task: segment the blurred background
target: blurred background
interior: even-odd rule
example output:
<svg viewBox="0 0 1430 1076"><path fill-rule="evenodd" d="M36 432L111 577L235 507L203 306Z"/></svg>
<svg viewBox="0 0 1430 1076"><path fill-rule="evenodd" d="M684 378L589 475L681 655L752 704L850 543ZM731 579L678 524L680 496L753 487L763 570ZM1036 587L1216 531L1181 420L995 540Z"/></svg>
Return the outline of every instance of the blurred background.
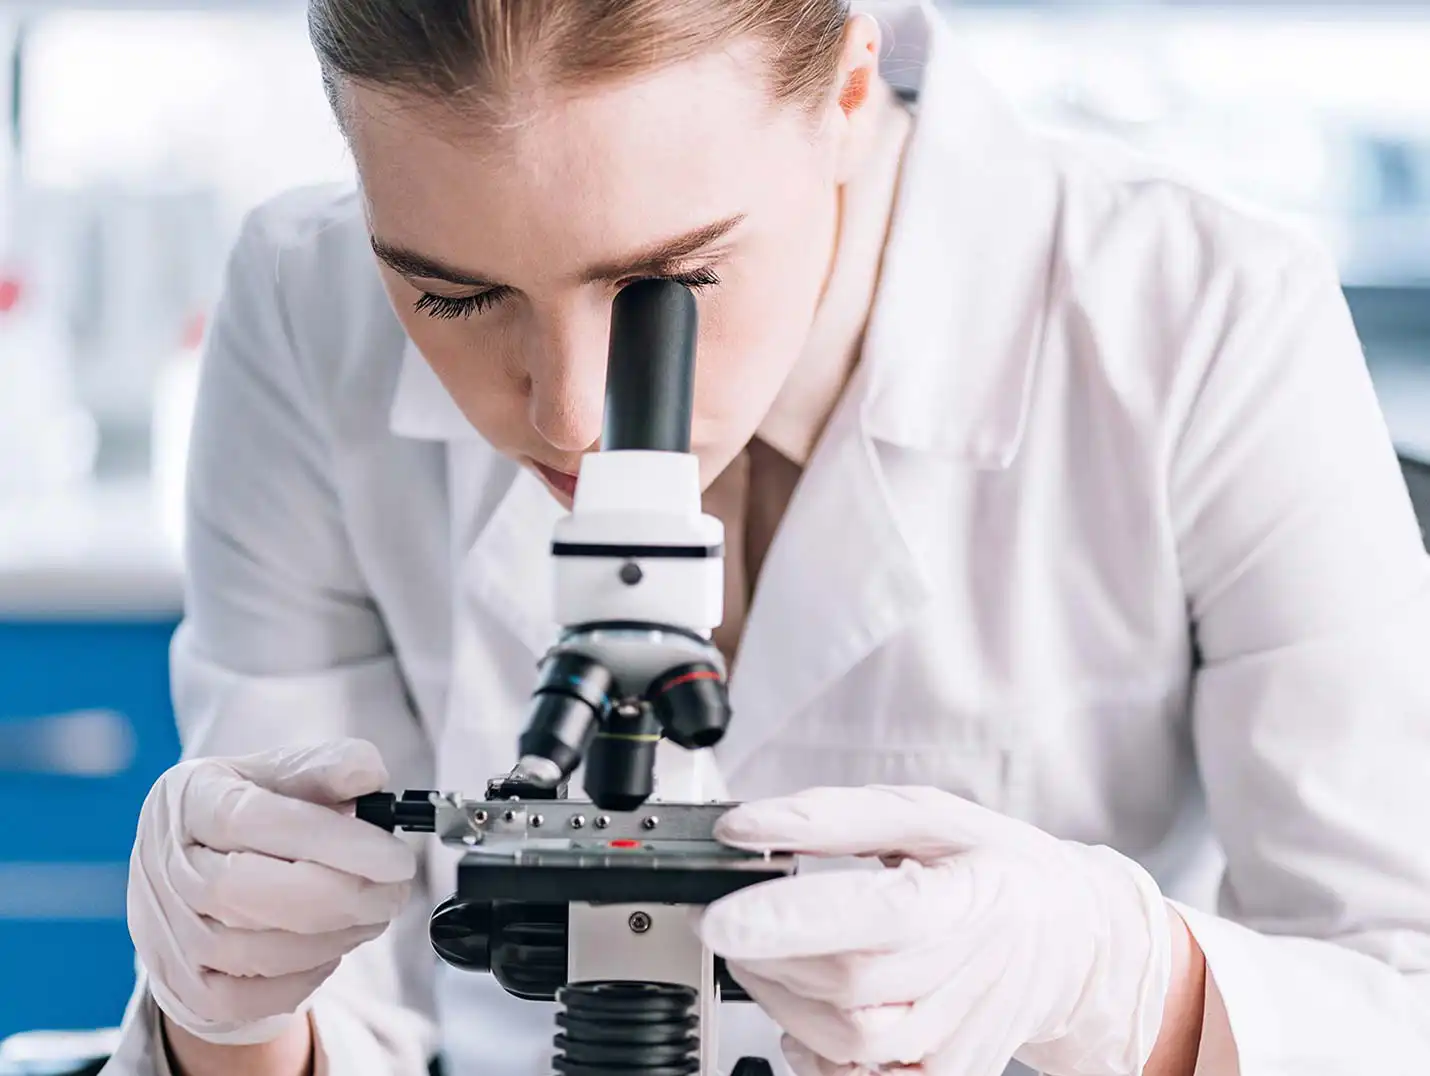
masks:
<svg viewBox="0 0 1430 1076"><path fill-rule="evenodd" d="M182 608L178 518L188 413L204 332L226 253L244 211L288 185L350 179L350 163L327 111L305 34L301 0L0 0L0 820L0 1037L27 1028L85 1028L115 1024L133 980L123 907L127 857L137 811L150 781L177 756L166 678L166 644ZM1317 233L1336 251L1395 439L1407 455L1430 455L1430 3L1287 3L960 3L952 14L979 64L1036 122L1126 142L1170 159L1196 179Z"/></svg>

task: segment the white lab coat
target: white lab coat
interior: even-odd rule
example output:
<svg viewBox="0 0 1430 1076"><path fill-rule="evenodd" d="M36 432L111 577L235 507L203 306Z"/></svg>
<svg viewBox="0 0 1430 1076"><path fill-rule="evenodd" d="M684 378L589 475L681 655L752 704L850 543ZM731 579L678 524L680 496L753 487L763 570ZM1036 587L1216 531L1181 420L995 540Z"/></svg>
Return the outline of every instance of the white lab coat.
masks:
<svg viewBox="0 0 1430 1076"><path fill-rule="evenodd" d="M858 371L807 469L763 568L730 690L736 719L714 758L736 798L762 797L817 784L915 783L939 786L1078 841L1107 843L1147 864L1169 894L1194 902L1227 864L1214 910L1186 912L1225 1004L1244 1076L1383 1076L1430 1073L1430 571L1331 261L1318 249L1103 147L1050 141L1021 127L923 10L893 28L892 77L919 84L919 102L881 284ZM204 371L192 451L188 616L173 649L177 708L189 754L231 753L345 733L371 738L386 751L397 785L477 791L512 760L538 657L553 637L548 539L560 509L535 480L502 459L469 428L404 336L380 287L355 195L312 190L285 197L253 214L238 245ZM422 935L427 908L452 887L453 857L435 850L412 919L347 962L314 1007L335 1073L410 1072L431 1040L432 961ZM438 976L441 1037L458 1075L533 1076L549 1052L549 1013L502 995L484 976ZM739 1008L740 1052L775 1053L776 1034L753 1008ZM148 1049L144 999L135 1004L124 1056L141 1072Z"/></svg>

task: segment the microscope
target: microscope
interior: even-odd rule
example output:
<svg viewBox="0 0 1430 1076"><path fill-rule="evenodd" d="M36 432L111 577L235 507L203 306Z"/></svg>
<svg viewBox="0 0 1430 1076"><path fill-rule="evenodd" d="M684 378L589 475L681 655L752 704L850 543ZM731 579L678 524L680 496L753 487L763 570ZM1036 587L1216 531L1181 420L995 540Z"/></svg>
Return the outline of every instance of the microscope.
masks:
<svg viewBox="0 0 1430 1076"><path fill-rule="evenodd" d="M557 524L552 544L559 636L541 661L515 768L489 782L481 800L439 792L376 793L358 800L357 816L386 829L431 833L462 850L455 893L432 913L428 932L438 957L459 969L490 973L507 992L519 998L558 1002L552 1070L561 1076L717 1076L718 1004L749 999L718 959L700 945L690 911L753 884L793 874L794 857L732 850L713 839L714 824L731 804L652 802L657 747L662 738L691 751L718 744L730 719L724 660L711 638L723 615L723 525L702 512L698 460L690 451L697 315L691 291L669 280L643 280L624 288L614 300L601 450L583 458L572 512ZM759 1076L773 1072L767 1060L743 1057L729 1076ZM585 800L567 798L568 781L581 765Z"/></svg>

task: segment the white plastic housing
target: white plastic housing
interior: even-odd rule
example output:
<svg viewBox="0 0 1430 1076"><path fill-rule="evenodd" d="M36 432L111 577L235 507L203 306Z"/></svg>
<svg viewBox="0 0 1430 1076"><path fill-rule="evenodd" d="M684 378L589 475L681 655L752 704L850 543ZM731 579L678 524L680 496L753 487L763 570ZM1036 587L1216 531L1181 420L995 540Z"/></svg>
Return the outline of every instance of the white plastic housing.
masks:
<svg viewBox="0 0 1430 1076"><path fill-rule="evenodd" d="M582 545L723 548L724 526L719 520L702 512L698 459L694 455L647 451L591 453L583 459L572 513L556 524L554 541ZM603 556L560 556L556 558L556 616L565 625L612 620L632 620L673 625L708 635L723 619L724 576L722 555L696 558ZM622 580L622 570L633 561L641 570L641 580L633 586Z"/></svg>

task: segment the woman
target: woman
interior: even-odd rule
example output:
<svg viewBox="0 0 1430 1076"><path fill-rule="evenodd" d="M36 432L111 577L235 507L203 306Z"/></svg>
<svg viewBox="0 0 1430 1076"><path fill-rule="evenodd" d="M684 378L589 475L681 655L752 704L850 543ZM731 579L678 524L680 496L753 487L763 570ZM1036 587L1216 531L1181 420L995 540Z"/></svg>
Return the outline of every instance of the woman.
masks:
<svg viewBox="0 0 1430 1076"><path fill-rule="evenodd" d="M418 1073L439 1046L452 1072L536 1074L549 1050L549 1014L472 975L428 980L421 922L452 883L452 857L427 848L420 870L404 844L329 808L384 785L473 789L511 763L536 660L553 638L546 542L599 435L610 298L631 279L673 277L702 297L694 449L729 538L728 652L735 720L714 761L736 799L721 836L750 847L884 858L890 870L818 872L744 892L710 908L699 929L760 1004L729 1056L784 1050L796 1073L998 1074L1011 1061L1057 1075L1430 1072L1430 672L1430 572L1330 261L1313 247L1104 149L1051 143L1024 130L978 79L930 10L851 16L841 0L311 0L312 35L360 175L360 193L300 192L255 212L239 241L204 372L192 459L188 617L174 645L175 691L189 760L163 777L145 807L135 847L129 914L143 972L121 1053L132 1071ZM1220 875L1217 914L1185 902Z"/></svg>

